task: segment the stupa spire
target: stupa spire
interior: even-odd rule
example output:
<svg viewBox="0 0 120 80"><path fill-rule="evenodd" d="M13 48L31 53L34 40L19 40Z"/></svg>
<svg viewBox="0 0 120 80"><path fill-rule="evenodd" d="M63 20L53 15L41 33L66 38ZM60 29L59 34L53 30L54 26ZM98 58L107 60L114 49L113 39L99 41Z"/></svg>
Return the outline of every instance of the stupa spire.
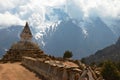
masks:
<svg viewBox="0 0 120 80"><path fill-rule="evenodd" d="M28 23L27 21L22 32L20 35L22 41L24 41L25 39L25 41L33 39L32 38L32 34L28 24Z"/></svg>

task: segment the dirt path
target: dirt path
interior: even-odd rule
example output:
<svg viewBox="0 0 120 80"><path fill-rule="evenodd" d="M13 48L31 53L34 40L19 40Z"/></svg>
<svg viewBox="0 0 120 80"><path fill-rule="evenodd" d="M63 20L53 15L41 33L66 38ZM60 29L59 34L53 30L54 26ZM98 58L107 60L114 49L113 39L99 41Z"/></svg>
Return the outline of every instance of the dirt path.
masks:
<svg viewBox="0 0 120 80"><path fill-rule="evenodd" d="M0 80L42 80L38 78L35 73L32 72L28 70L22 66L21 67L20 63L8 63L4 64L0 64Z"/></svg>

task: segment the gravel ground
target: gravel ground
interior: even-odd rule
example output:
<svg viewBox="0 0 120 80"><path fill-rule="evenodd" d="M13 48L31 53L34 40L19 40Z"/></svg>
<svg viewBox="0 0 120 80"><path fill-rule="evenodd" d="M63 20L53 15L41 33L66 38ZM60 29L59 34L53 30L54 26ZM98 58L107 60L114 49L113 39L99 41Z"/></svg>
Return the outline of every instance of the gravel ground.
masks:
<svg viewBox="0 0 120 80"><path fill-rule="evenodd" d="M39 78L38 78L35 73L34 73L30 71L24 67L19 63L6 63L4 64L0 63L0 80L43 80Z"/></svg>

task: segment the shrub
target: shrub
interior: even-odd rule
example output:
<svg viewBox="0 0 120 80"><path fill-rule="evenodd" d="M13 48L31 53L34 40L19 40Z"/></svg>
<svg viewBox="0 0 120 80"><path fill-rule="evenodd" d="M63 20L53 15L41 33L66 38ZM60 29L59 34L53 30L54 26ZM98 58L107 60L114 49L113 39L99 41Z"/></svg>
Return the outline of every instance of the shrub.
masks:
<svg viewBox="0 0 120 80"><path fill-rule="evenodd" d="M65 51L63 57L64 58L71 58L73 55L71 51Z"/></svg>
<svg viewBox="0 0 120 80"><path fill-rule="evenodd" d="M104 63L101 73L104 79L107 80L120 80L120 74L117 68L114 63L113 63L109 61L108 61Z"/></svg>

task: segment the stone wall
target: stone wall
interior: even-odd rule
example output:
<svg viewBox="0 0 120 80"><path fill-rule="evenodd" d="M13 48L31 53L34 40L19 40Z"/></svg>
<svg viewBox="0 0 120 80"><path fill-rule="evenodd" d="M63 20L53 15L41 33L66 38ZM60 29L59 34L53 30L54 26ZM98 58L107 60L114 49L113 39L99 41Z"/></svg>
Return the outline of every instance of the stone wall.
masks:
<svg viewBox="0 0 120 80"><path fill-rule="evenodd" d="M23 65L39 74L43 76L48 80L101 80L103 79L98 79L98 78L95 73L88 68L87 70L87 68L83 70L80 69L80 67L74 66L70 63L72 62L66 62L70 64L66 65L65 65L66 63L57 61L47 60L44 58L43 59L39 58L25 57L23 57L22 62Z"/></svg>
<svg viewBox="0 0 120 80"><path fill-rule="evenodd" d="M65 69L63 68L59 68L56 66L50 65L47 63L45 63L41 61L38 59L36 59L28 57L24 57L22 61L22 64L32 70L36 72L41 75L43 75L46 79L51 80L67 80L67 76L64 75L67 74Z"/></svg>

